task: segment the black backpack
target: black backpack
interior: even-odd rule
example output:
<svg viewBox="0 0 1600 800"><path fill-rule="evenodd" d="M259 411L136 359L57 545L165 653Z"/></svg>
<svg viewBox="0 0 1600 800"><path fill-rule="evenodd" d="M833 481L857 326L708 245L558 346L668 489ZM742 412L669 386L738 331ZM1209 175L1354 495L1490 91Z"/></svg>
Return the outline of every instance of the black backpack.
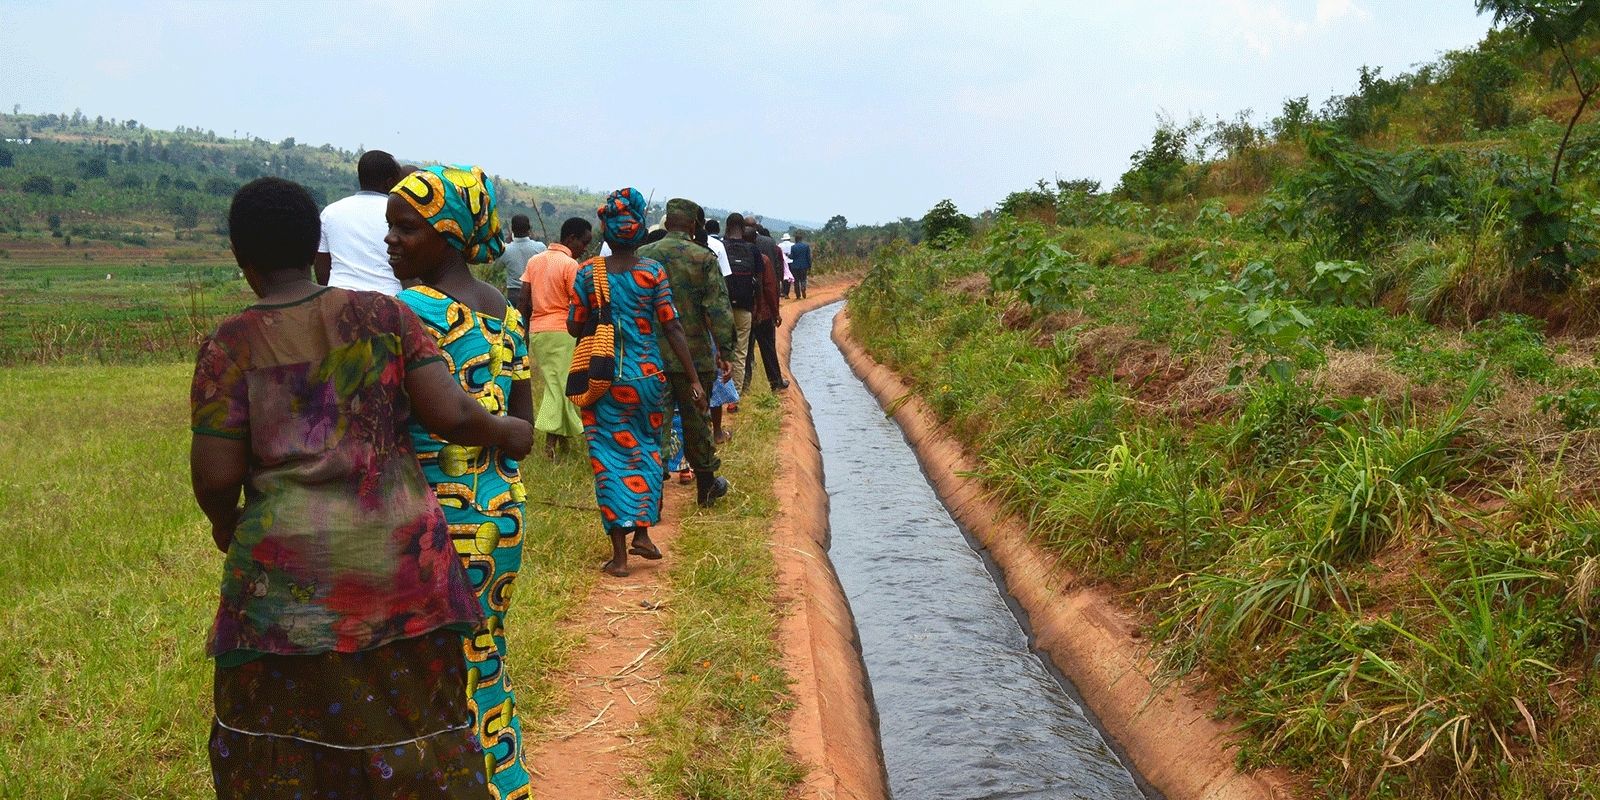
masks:
<svg viewBox="0 0 1600 800"><path fill-rule="evenodd" d="M742 310L752 310L754 306L757 277L760 271L761 255L753 244L740 240L725 240L724 243L730 264L731 272L726 278L730 303L732 307Z"/></svg>

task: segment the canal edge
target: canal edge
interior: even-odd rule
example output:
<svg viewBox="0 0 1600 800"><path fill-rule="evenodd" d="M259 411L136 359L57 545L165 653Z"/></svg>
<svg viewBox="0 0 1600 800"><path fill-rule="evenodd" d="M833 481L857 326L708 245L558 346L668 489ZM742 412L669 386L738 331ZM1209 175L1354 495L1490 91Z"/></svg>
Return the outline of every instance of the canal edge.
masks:
<svg viewBox="0 0 1600 800"><path fill-rule="evenodd" d="M942 501L954 516L991 554L1013 596L1030 617L1037 645L1078 688L1091 710L1144 778L1171 800L1278 800L1296 796L1294 779L1280 769L1246 773L1234 768L1236 738L1226 721L1217 721L1214 701L1189 693L1181 683L1155 685L1148 677L1155 672L1146 645L1139 640L1137 622L1102 592L1076 587L1078 581L1030 538L1025 522L1004 510L975 477L967 477L977 466L957 441L941 429L935 414L891 369L875 361L851 335L847 307L836 318L832 337L851 368L884 409L895 408L893 415Z"/></svg>
<svg viewBox="0 0 1600 800"><path fill-rule="evenodd" d="M778 573L779 600L783 607L779 636L795 700L789 727L790 748L809 769L800 796L820 800L889 800L887 776L878 735L877 718L851 610L828 555L828 502L820 448L809 404L789 368L792 327L805 313L841 300L854 281L813 287L809 298L784 305L785 318L776 335L778 359L791 386L781 397L780 464L772 488L780 510L772 531L771 546Z"/></svg>

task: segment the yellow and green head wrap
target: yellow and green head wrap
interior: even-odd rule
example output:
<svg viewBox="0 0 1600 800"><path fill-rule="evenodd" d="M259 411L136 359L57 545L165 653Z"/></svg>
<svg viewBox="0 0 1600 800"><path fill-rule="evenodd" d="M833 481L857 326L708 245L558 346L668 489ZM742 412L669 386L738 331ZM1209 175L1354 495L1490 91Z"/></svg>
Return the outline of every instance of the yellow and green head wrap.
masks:
<svg viewBox="0 0 1600 800"><path fill-rule="evenodd" d="M391 191L416 209L449 244L462 253L468 263L487 263L498 257L504 249L497 209L497 196L491 181L481 168L476 166L430 166L412 173L401 180Z"/></svg>

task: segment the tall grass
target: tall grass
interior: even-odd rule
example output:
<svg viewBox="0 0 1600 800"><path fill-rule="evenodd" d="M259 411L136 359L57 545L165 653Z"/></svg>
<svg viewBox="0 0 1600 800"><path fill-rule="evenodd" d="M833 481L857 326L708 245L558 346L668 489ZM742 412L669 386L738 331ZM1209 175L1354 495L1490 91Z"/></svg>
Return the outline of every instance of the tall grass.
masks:
<svg viewBox="0 0 1600 800"><path fill-rule="evenodd" d="M1218 279L1283 250L1245 236L1174 244L1192 232L1180 226L1175 234L1082 227L1038 233L1085 257L1077 277L1089 286L1045 310L970 278L985 242L944 253L922 250L881 252L851 307L854 332L879 359L895 367L982 459L984 480L1080 578L1116 592L1142 610L1167 675L1201 671L1244 733L1243 762L1300 768L1320 796L1345 798L1550 797L1600 796L1600 703L1594 700L1595 624L1600 607L1600 485L1587 460L1564 454L1563 436L1588 455L1587 433L1563 434L1556 412L1589 424L1589 389L1564 394L1566 408L1537 409L1539 393L1600 384L1597 368L1559 351L1534 319L1501 313L1458 331L1377 309L1293 299L1314 323L1303 345L1319 349L1288 376L1225 385L1235 328L1228 308L1189 300L1213 291ZM1457 266L1429 296L1488 298L1499 276L1470 276ZM1410 269L1378 273L1380 293L1416 287L1425 276ZM1310 271L1291 259L1278 273L1288 293ZM1475 258L1501 259L1500 238L1488 237ZM1173 251L1194 253L1187 266L1171 264Z"/></svg>

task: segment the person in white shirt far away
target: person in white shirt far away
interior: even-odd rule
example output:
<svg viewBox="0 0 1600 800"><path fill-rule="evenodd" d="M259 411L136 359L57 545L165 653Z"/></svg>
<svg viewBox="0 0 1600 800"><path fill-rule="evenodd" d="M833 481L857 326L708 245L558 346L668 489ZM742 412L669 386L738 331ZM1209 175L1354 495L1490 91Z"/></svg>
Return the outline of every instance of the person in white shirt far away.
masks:
<svg viewBox="0 0 1600 800"><path fill-rule="evenodd" d="M531 258L547 249L545 244L531 238L531 222L525 214L515 214L511 220L512 242L506 246L504 252L497 261L497 267L503 268L505 293L509 302L517 307L524 320L528 319L529 309L524 306L524 296L521 277Z"/></svg>
<svg viewBox="0 0 1600 800"><path fill-rule="evenodd" d="M402 291L402 285L392 272L384 239L388 231L386 216L388 192L401 178L401 169L391 154L380 150L370 150L362 154L357 165L359 192L330 204L321 211L321 239L313 263L318 283L350 290L373 291L392 296Z"/></svg>
<svg viewBox="0 0 1600 800"><path fill-rule="evenodd" d="M706 245L717 256L721 273L725 277L731 274L731 267L726 248L721 240L720 229L720 223L714 219L708 219L705 224L708 235Z"/></svg>
<svg viewBox="0 0 1600 800"><path fill-rule="evenodd" d="M795 282L791 269L792 260L790 255L793 244L793 239L791 233L783 233L778 246L784 260L783 271L783 281L780 289L781 297L787 299Z"/></svg>

